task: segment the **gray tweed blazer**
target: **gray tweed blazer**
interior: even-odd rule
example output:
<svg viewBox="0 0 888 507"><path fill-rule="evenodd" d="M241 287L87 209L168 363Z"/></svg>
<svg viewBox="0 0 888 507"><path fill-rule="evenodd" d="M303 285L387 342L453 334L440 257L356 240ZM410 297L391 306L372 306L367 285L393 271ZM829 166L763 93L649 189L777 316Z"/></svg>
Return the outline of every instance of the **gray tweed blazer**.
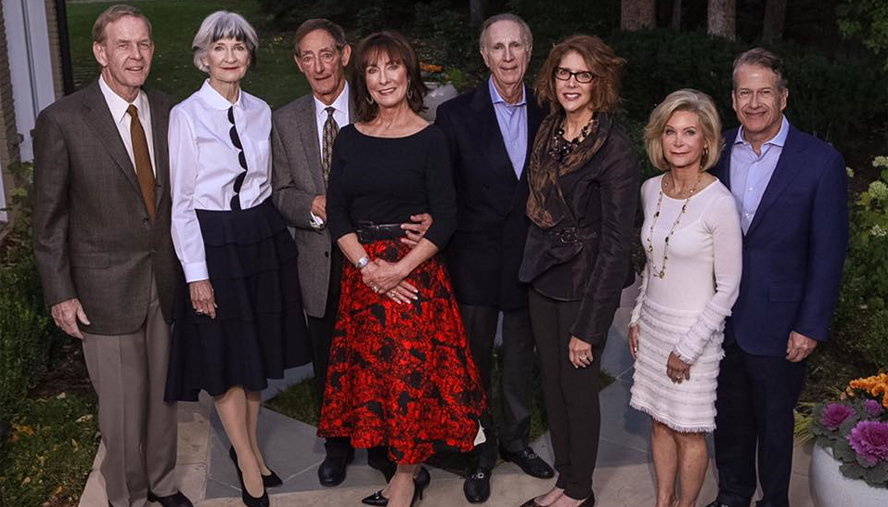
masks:
<svg viewBox="0 0 888 507"><path fill-rule="evenodd" d="M316 195L327 195L321 167L314 95L308 94L276 110L273 115L272 142L273 166L272 180L273 188L273 202L289 225L295 229L294 235L299 251L298 264L302 298L305 311L309 316L319 318L324 317L330 276L330 256L334 245L327 230L316 231L310 224L311 203ZM350 104L349 117L355 118L354 107Z"/></svg>

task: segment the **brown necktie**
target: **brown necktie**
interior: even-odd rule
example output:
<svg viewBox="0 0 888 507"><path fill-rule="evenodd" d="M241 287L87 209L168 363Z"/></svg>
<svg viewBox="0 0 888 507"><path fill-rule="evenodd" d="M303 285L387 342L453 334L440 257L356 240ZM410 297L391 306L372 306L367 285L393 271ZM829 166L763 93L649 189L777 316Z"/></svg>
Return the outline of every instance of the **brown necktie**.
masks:
<svg viewBox="0 0 888 507"><path fill-rule="evenodd" d="M131 139L137 177L143 200L151 221L152 226L154 225L156 212L155 205L155 179L152 167L146 136L139 118L137 108L132 104L127 108L127 112L131 117L131 124L130 129L131 135Z"/></svg>
<svg viewBox="0 0 888 507"><path fill-rule="evenodd" d="M339 128L333 116L336 108L328 107L324 109L328 115L323 127L323 155L322 164L323 176L325 184L328 182L332 159L332 151L334 142L339 130Z"/></svg>

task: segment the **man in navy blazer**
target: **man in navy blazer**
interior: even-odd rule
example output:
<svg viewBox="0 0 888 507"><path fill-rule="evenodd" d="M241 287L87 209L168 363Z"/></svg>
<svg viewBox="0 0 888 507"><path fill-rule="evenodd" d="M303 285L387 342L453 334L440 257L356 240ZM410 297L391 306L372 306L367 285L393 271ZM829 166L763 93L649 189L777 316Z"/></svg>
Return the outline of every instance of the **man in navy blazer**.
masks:
<svg viewBox="0 0 888 507"><path fill-rule="evenodd" d="M529 448L530 419L534 360L534 342L529 322L527 286L518 281L518 269L522 260L529 222L525 214L528 191L526 171L534 138L544 114L523 80L532 49L532 35L525 22L513 14L501 14L489 18L481 27L480 52L492 76L476 89L442 104L436 112L436 123L447 135L457 191L458 226L445 253L457 300L467 332L471 349L489 397L495 338L499 313L503 313L502 382L504 396L502 424L497 429L489 413L481 417L488 441L475 448L473 469L463 486L468 502L477 503L486 501L490 493L490 473L496 463L498 439L500 453L506 460L515 462L528 474L542 478L552 477L555 471Z"/></svg>
<svg viewBox="0 0 888 507"><path fill-rule="evenodd" d="M757 487L756 459L758 455L758 479L764 492L756 507L788 507L793 445L794 410L805 379L806 359L819 342L827 340L832 314L838 298L848 236L847 179L843 157L828 144L791 126L783 115L789 94L780 59L771 53L758 47L741 54L734 63L732 105L742 126L725 133L726 148L714 173L733 193L740 213L743 232L743 270L739 297L726 324L723 360L718 380L715 449L719 480L719 495L710 507L748 507Z"/></svg>

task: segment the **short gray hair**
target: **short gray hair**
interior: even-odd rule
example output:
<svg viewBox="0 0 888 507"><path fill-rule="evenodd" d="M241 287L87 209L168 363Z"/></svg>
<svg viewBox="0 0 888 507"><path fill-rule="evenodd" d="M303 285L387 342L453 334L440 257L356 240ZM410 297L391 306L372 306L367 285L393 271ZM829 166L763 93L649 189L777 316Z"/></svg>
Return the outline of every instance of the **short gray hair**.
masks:
<svg viewBox="0 0 888 507"><path fill-rule="evenodd" d="M104 43L106 29L108 25L126 16L131 16L143 20L147 26L149 38L152 36L152 25L148 19L138 8L128 5L114 5L108 8L98 16L94 24L92 30L92 38L94 43Z"/></svg>
<svg viewBox="0 0 888 507"><path fill-rule="evenodd" d="M775 54L761 47L757 47L746 51L738 56L733 63L732 81L734 90L738 87L736 78L738 70L741 66L748 65L759 66L771 71L776 75L778 92L788 89L788 81L784 74L784 64L781 58Z"/></svg>
<svg viewBox="0 0 888 507"><path fill-rule="evenodd" d="M485 46L485 37L489 28L494 24L501 21L510 21L519 25L527 45L532 48L533 44L533 37L529 25L518 15L511 13L501 13L488 18L482 23L479 39L479 49L484 52Z"/></svg>
<svg viewBox="0 0 888 507"><path fill-rule="evenodd" d="M214 43L223 39L232 38L245 44L250 54L251 65L256 63L256 51L258 47L258 37L253 27L239 14L227 11L216 11L205 18L193 40L192 47L194 54L194 65L203 72L208 72L208 68L203 61L210 46Z"/></svg>

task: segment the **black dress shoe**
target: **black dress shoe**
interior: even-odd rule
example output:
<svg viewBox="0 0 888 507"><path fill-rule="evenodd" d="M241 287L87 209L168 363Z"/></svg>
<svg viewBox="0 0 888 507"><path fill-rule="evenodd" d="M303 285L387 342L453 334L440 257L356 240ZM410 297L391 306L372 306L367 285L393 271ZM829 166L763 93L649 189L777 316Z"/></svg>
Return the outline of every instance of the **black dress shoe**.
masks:
<svg viewBox="0 0 888 507"><path fill-rule="evenodd" d="M147 498L149 502L154 502L158 503L164 507L193 507L192 503L185 495L180 492L177 492L172 495L160 497L153 494L150 491Z"/></svg>
<svg viewBox="0 0 888 507"><path fill-rule="evenodd" d="M430 479L430 474L425 467L421 467L418 473L414 479L415 490L420 491L419 497L421 500L422 494L422 490L429 486L431 478ZM379 507L384 507L388 505L388 499L383 494L382 489L361 500L363 504Z"/></svg>
<svg viewBox="0 0 888 507"><path fill-rule="evenodd" d="M501 447L499 449L501 457L506 461L513 462L517 465L527 474L537 478L547 479L554 476L554 469L541 458L528 446L516 453L512 453Z"/></svg>
<svg viewBox="0 0 888 507"><path fill-rule="evenodd" d="M706 506L707 507L731 507L727 505L722 503L717 500L714 501Z"/></svg>
<svg viewBox="0 0 888 507"><path fill-rule="evenodd" d="M333 487L342 483L346 477L346 471L347 465L353 461L354 457L354 450L350 449L346 455L342 456L329 456L325 457L318 470L318 477L321 485L328 487Z"/></svg>
<svg viewBox="0 0 888 507"><path fill-rule="evenodd" d="M263 485L266 488L276 487L282 485L283 482L280 478L274 471L269 468L270 475L262 475ZM232 445L229 450L229 457L235 465L237 469L238 466L237 455Z"/></svg>
<svg viewBox="0 0 888 507"><path fill-rule="evenodd" d="M482 503L487 501L490 495L490 480L491 470L483 467L476 467L471 474L464 482L464 493L467 500L471 503Z"/></svg>

